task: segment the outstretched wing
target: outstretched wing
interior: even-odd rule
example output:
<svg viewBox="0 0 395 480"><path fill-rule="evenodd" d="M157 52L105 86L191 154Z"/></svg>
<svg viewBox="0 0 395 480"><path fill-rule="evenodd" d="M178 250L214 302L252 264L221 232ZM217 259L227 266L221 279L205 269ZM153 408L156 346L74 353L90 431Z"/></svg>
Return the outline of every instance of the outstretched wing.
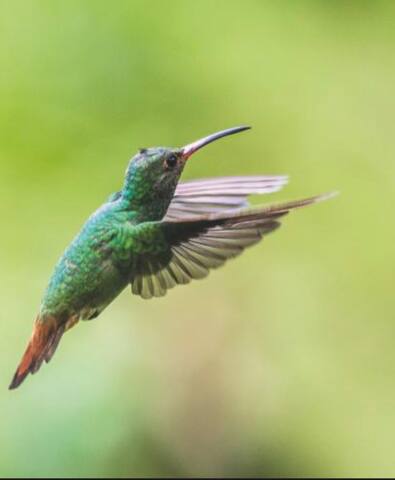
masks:
<svg viewBox="0 0 395 480"><path fill-rule="evenodd" d="M266 194L278 191L287 183L287 176L242 176L240 177L227 177L213 178L183 182L179 183L174 196L164 219L165 221L176 220L181 218L190 219L222 211L240 209L248 206L247 196L255 194Z"/></svg>
<svg viewBox="0 0 395 480"><path fill-rule="evenodd" d="M140 246L138 255L135 259L130 278L133 293L147 299L153 297L163 296L167 290L179 284L189 283L193 279L200 279L208 275L210 269L219 267L228 259L239 255L245 248L258 242L262 237L276 229L280 224L279 219L293 209L309 205L328 197L327 194L297 201L281 204L276 206L264 207L234 212L222 212L204 217L178 220L147 223L145 227L142 226L139 235Z"/></svg>

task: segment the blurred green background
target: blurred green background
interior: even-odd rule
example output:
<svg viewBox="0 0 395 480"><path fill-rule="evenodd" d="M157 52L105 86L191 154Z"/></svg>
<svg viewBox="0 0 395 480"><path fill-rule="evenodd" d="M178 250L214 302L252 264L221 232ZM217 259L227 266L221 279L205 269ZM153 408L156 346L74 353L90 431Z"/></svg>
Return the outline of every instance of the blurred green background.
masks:
<svg viewBox="0 0 395 480"><path fill-rule="evenodd" d="M395 169L395 2L374 1L116 1L1 1L0 32L0 205L2 223L0 241L0 348L0 476L274 475L393 476L395 472L394 436L395 418L394 223L393 216ZM182 178L255 173L290 174L291 184L282 192L263 201L290 199L336 189L342 194L334 200L290 215L281 230L204 280L170 292L164 299L146 302L125 291L96 321L83 323L66 335L53 362L14 393L6 389L28 339L40 300L55 261L90 213L121 185L125 166L138 147L157 145L182 145L210 132L242 123L254 125L252 131L211 145L192 160Z"/></svg>

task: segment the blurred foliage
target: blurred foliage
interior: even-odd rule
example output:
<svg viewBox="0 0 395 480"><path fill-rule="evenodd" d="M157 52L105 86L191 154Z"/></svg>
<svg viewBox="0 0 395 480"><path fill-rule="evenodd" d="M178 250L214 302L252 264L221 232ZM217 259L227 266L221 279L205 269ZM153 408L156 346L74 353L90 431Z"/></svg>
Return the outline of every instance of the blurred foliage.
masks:
<svg viewBox="0 0 395 480"><path fill-rule="evenodd" d="M0 31L0 206L2 222L0 249L2 307L0 313L1 360L0 365L0 476L16 476L259 475L394 476L395 468L392 442L395 419L393 284L395 226L389 206L394 204L395 2L374 1L153 1L87 1L17 0L1 2ZM89 214L120 185L127 162L139 146L181 145L210 132L241 123L253 124L253 131L213 144L191 161L184 178L238 174L267 173L291 174L291 185L274 199L289 199L336 189L342 191L338 199L292 214L278 232L202 282L172 290L164 299L146 302L126 292L96 321L83 323L66 335L54 361L14 393L5 390L28 338L41 295L56 259Z"/></svg>

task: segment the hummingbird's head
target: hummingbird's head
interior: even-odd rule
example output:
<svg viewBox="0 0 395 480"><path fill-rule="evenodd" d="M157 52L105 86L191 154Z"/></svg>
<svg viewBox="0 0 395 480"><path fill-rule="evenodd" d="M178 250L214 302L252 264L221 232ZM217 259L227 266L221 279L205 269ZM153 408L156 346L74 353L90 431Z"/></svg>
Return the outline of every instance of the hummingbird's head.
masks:
<svg viewBox="0 0 395 480"><path fill-rule="evenodd" d="M128 202L131 209L139 213L147 220L158 220L163 218L172 199L179 180L186 163L192 154L204 146L220 138L246 130L251 127L242 126L228 129L213 134L180 148L157 147L143 148L132 158L126 170L125 183L121 194Z"/></svg>

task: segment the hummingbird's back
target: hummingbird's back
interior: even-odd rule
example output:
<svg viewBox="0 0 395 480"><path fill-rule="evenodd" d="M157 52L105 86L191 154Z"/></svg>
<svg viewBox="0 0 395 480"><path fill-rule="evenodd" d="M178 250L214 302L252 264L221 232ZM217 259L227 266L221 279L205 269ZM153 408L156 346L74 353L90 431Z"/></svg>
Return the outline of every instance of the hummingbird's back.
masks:
<svg viewBox="0 0 395 480"><path fill-rule="evenodd" d="M115 202L103 205L91 216L59 260L51 277L42 301L41 314L50 314L62 318L77 315L79 319L91 319L95 317L125 288L128 282L128 278L115 262L114 256L117 245L116 238L125 218L125 213L120 213Z"/></svg>

